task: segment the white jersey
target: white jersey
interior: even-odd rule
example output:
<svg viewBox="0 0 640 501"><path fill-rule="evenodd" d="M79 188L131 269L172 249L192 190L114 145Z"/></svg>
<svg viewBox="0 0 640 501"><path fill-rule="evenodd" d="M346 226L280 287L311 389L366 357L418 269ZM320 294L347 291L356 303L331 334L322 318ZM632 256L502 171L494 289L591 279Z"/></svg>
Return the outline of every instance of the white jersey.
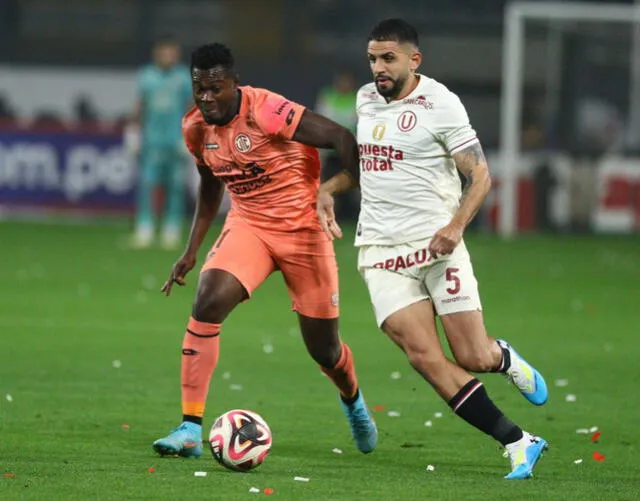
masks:
<svg viewBox="0 0 640 501"><path fill-rule="evenodd" d="M465 109L457 95L438 82L420 74L420 80L413 92L403 99L387 102L377 91L374 83L365 84L358 92L356 105L358 117L357 136L360 158L361 207L355 245L394 245L430 237L438 230L449 223L459 206L461 194L461 183L452 155L478 141Z"/></svg>

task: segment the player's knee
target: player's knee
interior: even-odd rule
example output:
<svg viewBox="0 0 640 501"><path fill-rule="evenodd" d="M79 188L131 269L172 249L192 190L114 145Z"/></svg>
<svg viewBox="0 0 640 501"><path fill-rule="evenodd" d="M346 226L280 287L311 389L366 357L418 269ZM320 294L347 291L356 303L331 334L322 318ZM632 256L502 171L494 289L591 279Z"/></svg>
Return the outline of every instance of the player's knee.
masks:
<svg viewBox="0 0 640 501"><path fill-rule="evenodd" d="M197 320L202 322L217 323L222 323L230 311L226 295L222 289L218 287L205 284L201 284L198 289L192 311L192 316Z"/></svg>
<svg viewBox="0 0 640 501"><path fill-rule="evenodd" d="M341 348L339 344L333 345L325 345L319 348L309 347L309 353L315 362L322 367L328 369L334 368L337 364L340 358L341 352Z"/></svg>

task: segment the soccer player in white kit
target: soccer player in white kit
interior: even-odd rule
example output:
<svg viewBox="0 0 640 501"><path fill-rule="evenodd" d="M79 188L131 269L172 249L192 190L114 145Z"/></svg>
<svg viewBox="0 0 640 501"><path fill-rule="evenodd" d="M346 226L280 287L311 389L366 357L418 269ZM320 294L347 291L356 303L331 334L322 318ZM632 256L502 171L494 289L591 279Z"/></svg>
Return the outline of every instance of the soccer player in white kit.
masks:
<svg viewBox="0 0 640 501"><path fill-rule="evenodd" d="M368 287L378 325L407 356L410 363L462 419L502 443L510 457L512 470L505 478L518 479L531 477L534 466L548 445L544 439L529 434L507 418L490 399L482 383L468 372L500 372L513 382L531 403L542 406L548 399L547 387L541 375L504 341L489 337L485 329L478 289L469 254L462 238L464 230L477 212L489 190L491 182L483 151L460 99L440 83L417 72L422 57L418 47L418 35L412 26L400 19L389 19L378 24L369 35L368 56L374 80L359 90L357 100L361 203L355 246L359 247L358 268ZM346 172L341 172L323 184L318 192L318 215L329 238L342 237L333 209L333 195L354 188L359 183ZM439 341L435 318L438 314L457 364L446 358ZM467 178L467 184L463 194L457 169Z"/></svg>

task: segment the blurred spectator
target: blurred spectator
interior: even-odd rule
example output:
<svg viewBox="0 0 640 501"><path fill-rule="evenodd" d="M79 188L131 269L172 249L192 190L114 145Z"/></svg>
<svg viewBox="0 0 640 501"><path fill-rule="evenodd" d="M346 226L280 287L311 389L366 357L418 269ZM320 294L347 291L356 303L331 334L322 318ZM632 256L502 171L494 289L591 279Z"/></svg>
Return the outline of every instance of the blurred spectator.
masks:
<svg viewBox="0 0 640 501"><path fill-rule="evenodd" d="M60 115L54 111L48 110L43 110L38 113L33 119L32 126L37 127L52 127L61 129L66 127L64 121Z"/></svg>
<svg viewBox="0 0 640 501"><path fill-rule="evenodd" d="M181 63L181 46L173 39L161 39L153 46L153 62L141 69L138 79L138 100L131 126L125 133L125 144L139 157L139 190L133 243L136 248L147 247L153 243L157 223L153 208L154 191L161 185L165 188L165 206L162 228L162 245L166 248L174 248L179 244L185 209L185 170L184 149L181 131L182 118L191 102L191 80L188 68Z"/></svg>
<svg viewBox="0 0 640 501"><path fill-rule="evenodd" d="M354 76L348 72L340 72L336 74L332 85L322 88L319 94L316 105L316 111L321 114L342 125L355 133L357 118L355 106L357 89Z"/></svg>
<svg viewBox="0 0 640 501"><path fill-rule="evenodd" d="M317 98L316 111L347 128L355 134L357 121L356 106L356 100L357 90L354 76L351 72L342 71L335 74L332 85L322 88ZM354 218L358 215L358 194L354 191L339 195L336 199L336 214L339 219ZM327 179L343 169L337 156L332 152L325 150L321 152L323 166L322 179Z"/></svg>
<svg viewBox="0 0 640 501"><path fill-rule="evenodd" d="M15 113L11 107L10 103L9 103L8 99L4 93L0 93L0 119L11 119L15 118Z"/></svg>
<svg viewBox="0 0 640 501"><path fill-rule="evenodd" d="M579 145L583 151L596 155L601 155L621 145L624 132L623 119L622 114L613 103L597 97L590 96L582 99L578 105L576 121Z"/></svg>
<svg viewBox="0 0 640 501"><path fill-rule="evenodd" d="M99 122L99 116L95 106L88 96L84 95L79 95L74 104L74 110L77 123L82 124L93 124Z"/></svg>

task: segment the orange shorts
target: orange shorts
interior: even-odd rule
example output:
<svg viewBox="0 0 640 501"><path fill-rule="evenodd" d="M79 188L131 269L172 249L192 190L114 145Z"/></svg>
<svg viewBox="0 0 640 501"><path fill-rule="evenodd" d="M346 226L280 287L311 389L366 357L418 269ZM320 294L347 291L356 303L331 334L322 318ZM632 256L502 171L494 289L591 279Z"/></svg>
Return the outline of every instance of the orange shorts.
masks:
<svg viewBox="0 0 640 501"><path fill-rule="evenodd" d="M273 271L281 270L295 311L310 318L335 318L339 317L338 294L338 268L332 243L322 231L303 230L291 232L269 231L255 228L236 216L231 215L227 219L221 233L209 253L201 271L212 269L221 269L233 275L245 288L249 296Z"/></svg>

